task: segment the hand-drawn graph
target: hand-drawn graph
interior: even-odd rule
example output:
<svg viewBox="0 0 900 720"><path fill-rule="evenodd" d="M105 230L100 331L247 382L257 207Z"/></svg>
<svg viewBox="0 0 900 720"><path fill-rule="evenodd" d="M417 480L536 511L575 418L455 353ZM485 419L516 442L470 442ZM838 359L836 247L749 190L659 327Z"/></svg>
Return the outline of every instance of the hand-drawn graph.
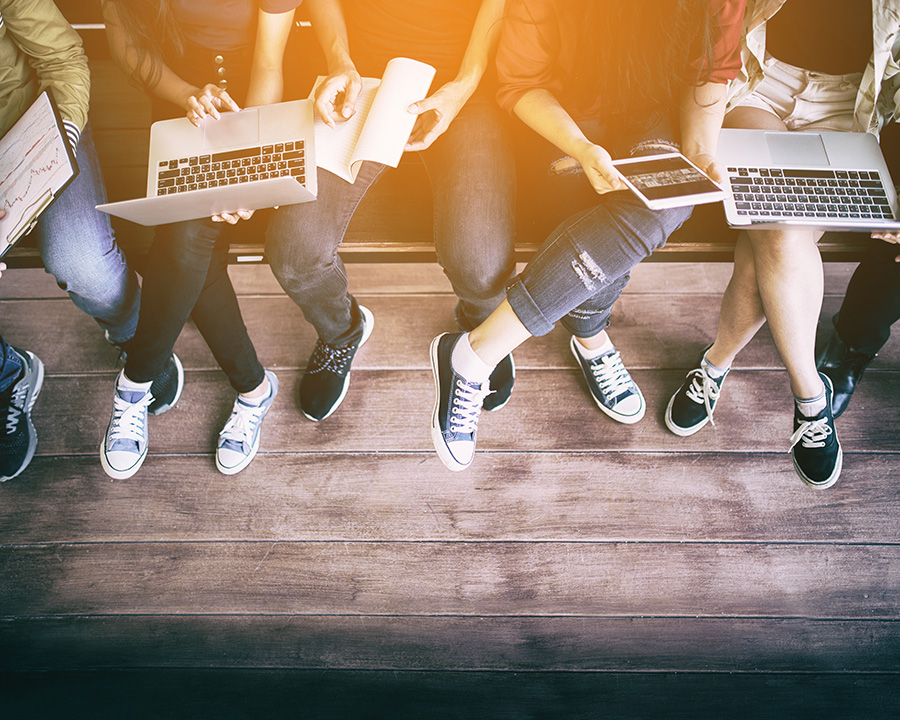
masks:
<svg viewBox="0 0 900 720"><path fill-rule="evenodd" d="M27 231L42 210L52 201L53 197L73 175L73 168L70 162L63 133L59 127L48 95L44 92L0 141L0 209L6 210L6 217L0 219L0 254L10 244Z"/></svg>

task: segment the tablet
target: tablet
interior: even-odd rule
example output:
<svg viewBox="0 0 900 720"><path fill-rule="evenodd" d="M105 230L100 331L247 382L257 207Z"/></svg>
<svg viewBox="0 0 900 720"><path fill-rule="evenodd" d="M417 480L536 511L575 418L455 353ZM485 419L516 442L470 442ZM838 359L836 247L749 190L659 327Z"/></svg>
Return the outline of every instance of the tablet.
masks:
<svg viewBox="0 0 900 720"><path fill-rule="evenodd" d="M723 201L725 194L724 190L707 175L680 153L668 153L618 160L613 163L620 173L625 184L651 209L655 210Z"/></svg>

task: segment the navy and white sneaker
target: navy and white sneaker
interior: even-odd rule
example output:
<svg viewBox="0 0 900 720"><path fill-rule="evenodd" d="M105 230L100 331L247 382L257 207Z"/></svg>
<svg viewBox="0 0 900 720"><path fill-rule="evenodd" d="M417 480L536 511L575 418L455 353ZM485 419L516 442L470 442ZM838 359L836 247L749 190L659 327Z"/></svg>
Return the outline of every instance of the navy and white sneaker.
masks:
<svg viewBox="0 0 900 720"><path fill-rule="evenodd" d="M349 385L351 364L357 352L370 336L374 325L374 316L368 308L359 305L362 327L362 334L359 341L343 348L336 348L318 338L300 383L299 398L301 411L310 420L319 421L328 417L339 407L347 392Z"/></svg>
<svg viewBox="0 0 900 720"><path fill-rule="evenodd" d="M484 399L490 391L488 381L480 384L470 382L453 370L451 360L453 348L464 333L444 333L431 342L430 355L435 384L435 401L432 420L432 438L435 449L440 459L447 468L453 471L462 471L471 464L474 457L477 425Z"/></svg>
<svg viewBox="0 0 900 720"><path fill-rule="evenodd" d="M100 448L101 465L108 476L117 479L127 479L134 475L141 466L147 455L149 442L148 425L148 409L153 399L152 393L129 390L120 387L119 383L125 371L121 371L116 384L112 414Z"/></svg>
<svg viewBox="0 0 900 720"><path fill-rule="evenodd" d="M834 421L832 401L833 395L833 387L829 377L819 372L825 386L826 406L815 418L809 418L802 414L795 403L794 431L791 437L791 454L796 472L807 485L816 488L828 488L836 482L842 469L842 449L837 437Z"/></svg>
<svg viewBox="0 0 900 720"><path fill-rule="evenodd" d="M673 395L668 404L665 415L665 423L669 430L675 434L684 437L690 436L697 432L709 422L714 425L713 414L724 380L730 370L726 370L720 378L714 378L706 372L701 361L701 365L690 371L682 385Z"/></svg>
<svg viewBox="0 0 900 720"><path fill-rule="evenodd" d="M582 371L589 390L597 406L610 417L624 424L635 424L644 417L646 407L644 397L622 362L619 352L614 349L594 359L585 359L576 346L576 340L574 336L570 339L570 348Z"/></svg>
<svg viewBox="0 0 900 720"><path fill-rule="evenodd" d="M489 381L491 392L484 400L483 409L491 412L501 409L509 402L515 379L515 367L512 354L508 354L500 361L490 375Z"/></svg>
<svg viewBox="0 0 900 720"><path fill-rule="evenodd" d="M278 379L272 371L265 371L270 387L269 395L257 405L249 404L238 395L229 418L219 435L216 453L216 468L225 475L236 474L248 466L257 453L260 443L262 421L272 404L278 392Z"/></svg>
<svg viewBox="0 0 900 720"><path fill-rule="evenodd" d="M5 391L0 393L0 482L14 478L24 471L34 456L37 444L37 435L31 417L31 411L41 390L44 377L44 366L40 359L33 353L9 346L21 359L22 370L19 379Z"/></svg>

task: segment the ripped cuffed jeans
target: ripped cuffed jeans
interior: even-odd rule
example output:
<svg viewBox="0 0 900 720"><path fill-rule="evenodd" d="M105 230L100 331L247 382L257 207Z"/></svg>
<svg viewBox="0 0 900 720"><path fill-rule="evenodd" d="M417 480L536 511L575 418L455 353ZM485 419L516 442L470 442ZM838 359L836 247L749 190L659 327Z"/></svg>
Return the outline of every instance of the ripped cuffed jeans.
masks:
<svg viewBox="0 0 900 720"><path fill-rule="evenodd" d="M627 285L631 269L665 242L690 216L691 207L651 211L629 190L597 195L581 172L570 172L547 177L547 206L554 222L563 218L507 291L508 301L519 319L533 336L545 335L560 319L569 333L581 338L592 337L608 327L612 306ZM678 149L671 123L664 117L659 122L641 131L612 133L599 121L578 122L590 140L606 148L614 158L661 153Z"/></svg>

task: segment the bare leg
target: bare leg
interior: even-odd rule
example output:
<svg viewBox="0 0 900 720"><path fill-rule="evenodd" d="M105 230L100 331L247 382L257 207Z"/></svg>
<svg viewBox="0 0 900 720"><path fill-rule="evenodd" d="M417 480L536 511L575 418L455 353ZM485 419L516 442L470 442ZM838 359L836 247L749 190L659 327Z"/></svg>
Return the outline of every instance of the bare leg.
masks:
<svg viewBox="0 0 900 720"><path fill-rule="evenodd" d="M494 366L500 361L531 336L512 309L507 299L504 299L485 321L469 333L469 342L473 350L485 364Z"/></svg>
<svg viewBox="0 0 900 720"><path fill-rule="evenodd" d="M822 384L816 369L814 353L815 331L823 295L823 273L821 259L816 244L820 234L812 231L793 230L789 231L755 231L742 234L736 247L734 271L723 300L716 340L706 358L716 366L728 369L737 354L757 332L764 320L768 320L774 341L790 377L792 391L796 397L811 398L821 394ZM785 130L783 123L772 114L755 108L738 108L727 116L725 126Z"/></svg>

